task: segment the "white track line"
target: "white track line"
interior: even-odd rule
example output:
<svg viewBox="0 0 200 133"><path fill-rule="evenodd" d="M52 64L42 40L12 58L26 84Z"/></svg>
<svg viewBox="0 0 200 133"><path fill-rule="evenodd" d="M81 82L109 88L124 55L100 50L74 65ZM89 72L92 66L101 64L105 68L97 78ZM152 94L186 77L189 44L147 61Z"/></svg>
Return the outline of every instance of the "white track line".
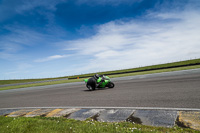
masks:
<svg viewBox="0 0 200 133"><path fill-rule="evenodd" d="M57 107L24 107L8 108L0 108L0 110L9 109L27 109L31 108L35 109L42 108L52 108L52 109L56 108L54 109L59 108L75 108L90 109L126 109L141 110L167 110L182 111L200 111L200 109L192 108L170 108L154 107L94 107L90 106L92 107L77 106L61 106Z"/></svg>

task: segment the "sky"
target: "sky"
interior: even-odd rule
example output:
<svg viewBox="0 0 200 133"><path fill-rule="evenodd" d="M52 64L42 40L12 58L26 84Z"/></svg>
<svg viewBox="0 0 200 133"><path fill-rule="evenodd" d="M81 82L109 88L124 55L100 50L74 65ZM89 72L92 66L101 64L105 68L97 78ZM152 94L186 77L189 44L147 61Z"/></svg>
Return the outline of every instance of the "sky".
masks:
<svg viewBox="0 0 200 133"><path fill-rule="evenodd" d="M172 62L200 58L200 4L199 0L32 0L0 0L0 80L11 79L46 78L65 76L95 72L124 69Z"/></svg>

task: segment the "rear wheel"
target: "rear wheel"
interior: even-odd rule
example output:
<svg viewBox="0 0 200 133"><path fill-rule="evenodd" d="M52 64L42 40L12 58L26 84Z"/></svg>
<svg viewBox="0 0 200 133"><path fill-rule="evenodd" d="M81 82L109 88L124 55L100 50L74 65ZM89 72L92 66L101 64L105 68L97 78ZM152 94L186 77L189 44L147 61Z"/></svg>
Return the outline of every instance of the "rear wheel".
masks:
<svg viewBox="0 0 200 133"><path fill-rule="evenodd" d="M113 82L110 82L108 85L109 88L114 88L114 86L115 86Z"/></svg>
<svg viewBox="0 0 200 133"><path fill-rule="evenodd" d="M87 83L86 87L90 90L95 90L96 86L96 82L94 78L90 78Z"/></svg>
<svg viewBox="0 0 200 133"><path fill-rule="evenodd" d="M91 90L95 90L95 88L89 85L86 85L87 88L91 91Z"/></svg>

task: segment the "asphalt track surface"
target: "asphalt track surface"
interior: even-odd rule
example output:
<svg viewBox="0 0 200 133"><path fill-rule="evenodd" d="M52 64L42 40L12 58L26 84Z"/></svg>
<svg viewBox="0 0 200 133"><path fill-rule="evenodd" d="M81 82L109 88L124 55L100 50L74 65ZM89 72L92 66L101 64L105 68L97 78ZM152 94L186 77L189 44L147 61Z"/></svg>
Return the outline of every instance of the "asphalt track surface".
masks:
<svg viewBox="0 0 200 133"><path fill-rule="evenodd" d="M115 84L115 88L111 89L100 89L93 91L88 91L84 83L76 83L57 85L53 85L42 87L35 87L29 88L0 91L0 108L30 107L65 107L69 106L94 107L147 107L180 108L193 108L200 109L200 68L195 70L191 70L176 72L171 72L159 74L154 74L122 78L113 79Z"/></svg>

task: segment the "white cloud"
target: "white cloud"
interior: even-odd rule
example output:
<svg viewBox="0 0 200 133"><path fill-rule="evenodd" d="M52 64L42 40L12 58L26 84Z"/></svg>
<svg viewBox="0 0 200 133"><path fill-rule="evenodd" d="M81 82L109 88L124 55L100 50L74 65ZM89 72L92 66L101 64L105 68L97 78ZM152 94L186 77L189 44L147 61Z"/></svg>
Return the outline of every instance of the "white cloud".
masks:
<svg viewBox="0 0 200 133"><path fill-rule="evenodd" d="M91 37L84 39L80 39L72 41L65 41L61 43L66 44L66 50L74 50L78 56L89 56L92 58L90 60L86 60L86 65L82 66L79 71L86 71L90 72L110 70L116 69L129 68L148 65L184 60L194 58L200 58L200 29L199 25L200 21L200 16L198 12L192 11L185 12L163 14L155 13L146 16L147 21L135 21L133 20L128 22L116 21L110 22L103 25L99 26L98 33ZM150 21L148 20L153 19Z"/></svg>
<svg viewBox="0 0 200 133"><path fill-rule="evenodd" d="M36 0L31 1L27 0L20 0L16 1L10 0L3 0L2 2L1 0L0 9L0 22L5 20L11 17L12 17L17 14L23 14L25 12L35 9L37 7L43 7L48 10L51 11L55 11L56 9L56 5L60 3L66 2L67 0Z"/></svg>
<svg viewBox="0 0 200 133"><path fill-rule="evenodd" d="M28 47L33 47L37 45L42 45L40 44L44 42L44 39L46 42L46 38L50 38L49 35L42 34L28 28L22 26L15 25L11 26L5 26L4 28L9 31L12 31L12 33L3 35L0 36L0 59L11 60L16 60L21 59L26 57L23 55L22 55L21 51L25 50Z"/></svg>
<svg viewBox="0 0 200 133"><path fill-rule="evenodd" d="M69 55L52 55L54 56L50 56L48 57L35 60L35 62L45 62L58 59L65 58L69 57Z"/></svg>

